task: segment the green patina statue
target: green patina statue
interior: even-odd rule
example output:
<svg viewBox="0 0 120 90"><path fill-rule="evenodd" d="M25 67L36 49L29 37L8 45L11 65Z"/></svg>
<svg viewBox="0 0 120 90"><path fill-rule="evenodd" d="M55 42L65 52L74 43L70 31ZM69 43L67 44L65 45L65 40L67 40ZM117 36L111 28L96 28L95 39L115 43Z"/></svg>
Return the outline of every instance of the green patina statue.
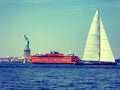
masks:
<svg viewBox="0 0 120 90"><path fill-rule="evenodd" d="M28 37L27 38L25 34L24 37L26 41L25 51L26 50L30 50L29 46L29 42Z"/></svg>

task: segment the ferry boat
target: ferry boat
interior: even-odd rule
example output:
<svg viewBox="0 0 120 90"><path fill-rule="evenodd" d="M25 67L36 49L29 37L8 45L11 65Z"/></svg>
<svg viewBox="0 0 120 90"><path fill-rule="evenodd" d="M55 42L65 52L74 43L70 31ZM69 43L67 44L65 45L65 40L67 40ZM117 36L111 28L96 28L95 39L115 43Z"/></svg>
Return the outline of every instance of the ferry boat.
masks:
<svg viewBox="0 0 120 90"><path fill-rule="evenodd" d="M51 52L43 55L37 55L31 56L29 61L31 62L29 63L38 64L74 64L79 63L80 59L78 56L74 56L74 54L68 55L64 55L63 53L55 52Z"/></svg>

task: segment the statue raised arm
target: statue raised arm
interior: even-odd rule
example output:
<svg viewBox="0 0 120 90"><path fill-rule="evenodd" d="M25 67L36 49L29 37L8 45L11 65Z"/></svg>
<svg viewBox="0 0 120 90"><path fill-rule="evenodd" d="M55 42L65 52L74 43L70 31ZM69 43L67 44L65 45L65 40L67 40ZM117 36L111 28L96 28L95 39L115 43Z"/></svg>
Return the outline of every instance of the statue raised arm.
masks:
<svg viewBox="0 0 120 90"><path fill-rule="evenodd" d="M26 44L25 48L26 50L30 50L29 45L29 40L27 36L25 35L24 34L25 41L26 39Z"/></svg>

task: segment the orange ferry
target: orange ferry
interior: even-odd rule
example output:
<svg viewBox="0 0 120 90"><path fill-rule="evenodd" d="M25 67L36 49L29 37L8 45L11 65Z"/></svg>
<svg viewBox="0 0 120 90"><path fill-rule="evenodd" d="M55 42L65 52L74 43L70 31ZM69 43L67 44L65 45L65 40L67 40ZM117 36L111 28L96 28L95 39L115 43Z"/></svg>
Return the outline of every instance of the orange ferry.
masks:
<svg viewBox="0 0 120 90"><path fill-rule="evenodd" d="M57 52L52 52L48 53L44 55L35 55L30 57L30 63L39 64L74 64L79 63L80 59L78 56L76 56L72 55L74 54L65 56L64 54Z"/></svg>

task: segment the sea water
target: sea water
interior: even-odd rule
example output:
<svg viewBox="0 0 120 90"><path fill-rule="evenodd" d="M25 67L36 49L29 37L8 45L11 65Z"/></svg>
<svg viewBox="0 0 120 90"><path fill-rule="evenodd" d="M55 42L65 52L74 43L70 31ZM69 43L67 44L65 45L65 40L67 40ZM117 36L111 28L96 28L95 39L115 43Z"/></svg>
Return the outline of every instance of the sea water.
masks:
<svg viewBox="0 0 120 90"><path fill-rule="evenodd" d="M107 65L109 66L99 65L91 65L93 66L87 65L74 65L56 64L39 64L21 63L0 63L0 90L120 90L120 65L115 66Z"/></svg>

